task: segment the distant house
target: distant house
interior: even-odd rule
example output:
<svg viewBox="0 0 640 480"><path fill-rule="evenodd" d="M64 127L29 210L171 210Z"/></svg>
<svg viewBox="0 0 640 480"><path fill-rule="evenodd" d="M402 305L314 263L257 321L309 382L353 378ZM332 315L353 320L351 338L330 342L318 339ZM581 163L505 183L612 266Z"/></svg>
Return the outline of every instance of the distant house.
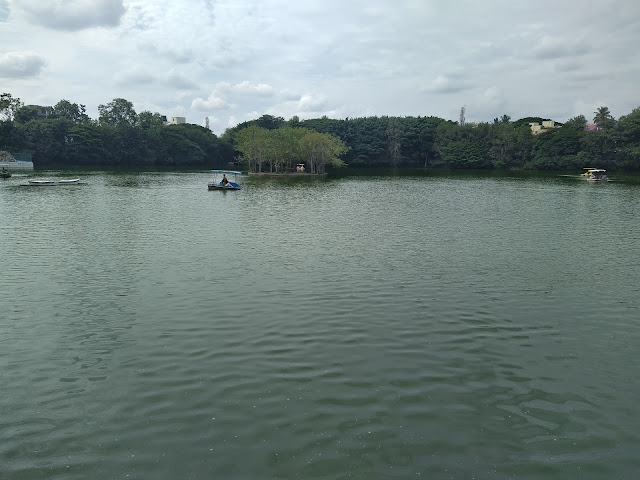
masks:
<svg viewBox="0 0 640 480"><path fill-rule="evenodd" d="M599 130L599 128L596 124L592 123L588 123L585 127L585 129L583 130L588 131Z"/></svg>
<svg viewBox="0 0 640 480"><path fill-rule="evenodd" d="M541 124L537 122L531 122L529 123L532 133L532 134L536 135L545 132L549 129L554 128L558 128L560 125L556 125L555 121L551 120L544 120Z"/></svg>
<svg viewBox="0 0 640 480"><path fill-rule="evenodd" d="M170 124L174 125L181 124L185 124L186 122L186 118L184 117L172 117Z"/></svg>
<svg viewBox="0 0 640 480"><path fill-rule="evenodd" d="M532 133L535 134L539 134L542 128L539 122L531 122L529 123Z"/></svg>

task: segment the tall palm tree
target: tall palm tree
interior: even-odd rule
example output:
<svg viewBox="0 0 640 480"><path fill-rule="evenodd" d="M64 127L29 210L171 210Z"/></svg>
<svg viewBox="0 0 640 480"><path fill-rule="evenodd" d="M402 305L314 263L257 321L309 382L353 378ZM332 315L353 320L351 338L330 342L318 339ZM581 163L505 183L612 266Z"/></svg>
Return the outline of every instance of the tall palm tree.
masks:
<svg viewBox="0 0 640 480"><path fill-rule="evenodd" d="M594 123L600 127L604 126L608 122L613 119L613 118L608 107L604 106L600 106L595 113L594 111L595 116L594 119Z"/></svg>

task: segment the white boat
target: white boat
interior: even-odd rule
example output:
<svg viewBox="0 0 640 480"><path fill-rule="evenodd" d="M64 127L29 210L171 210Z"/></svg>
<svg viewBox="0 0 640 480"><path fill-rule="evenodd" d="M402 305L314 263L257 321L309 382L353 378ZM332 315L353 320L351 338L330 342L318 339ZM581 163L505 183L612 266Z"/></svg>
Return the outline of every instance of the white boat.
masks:
<svg viewBox="0 0 640 480"><path fill-rule="evenodd" d="M586 172L585 172L580 175L586 179L586 180L591 181L608 181L607 175L605 174L606 170L597 168L585 167Z"/></svg>
<svg viewBox="0 0 640 480"><path fill-rule="evenodd" d="M34 170L34 165L32 161L9 161L7 162L0 162L0 168L4 168L12 170Z"/></svg>
<svg viewBox="0 0 640 480"><path fill-rule="evenodd" d="M16 160L12 154L8 151L0 150L0 168L3 170L33 170L34 168L33 162L30 160ZM20 155L24 156L24 154L15 154ZM30 158L30 154L29 156L26 158Z"/></svg>
<svg viewBox="0 0 640 480"><path fill-rule="evenodd" d="M242 187L235 181L238 174L242 173L238 171L224 170L212 170L212 173L214 173L214 180L208 184L208 190L240 190ZM226 177L227 174L234 176L234 181L229 181ZM219 175L222 175L222 179L218 181Z"/></svg>
<svg viewBox="0 0 640 480"><path fill-rule="evenodd" d="M74 179L70 179L48 180L29 180L27 185L32 186L45 186L66 185L79 184L79 177Z"/></svg>

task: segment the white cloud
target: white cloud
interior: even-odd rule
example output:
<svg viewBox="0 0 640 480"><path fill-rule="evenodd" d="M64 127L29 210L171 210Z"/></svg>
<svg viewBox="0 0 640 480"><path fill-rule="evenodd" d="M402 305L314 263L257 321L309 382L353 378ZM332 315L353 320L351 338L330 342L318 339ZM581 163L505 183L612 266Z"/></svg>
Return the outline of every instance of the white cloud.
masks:
<svg viewBox="0 0 640 480"><path fill-rule="evenodd" d="M232 86L232 91L237 94L246 95L269 96L274 93L274 89L269 85L261 83L262 84L253 84L247 81L244 81L240 83Z"/></svg>
<svg viewBox="0 0 640 480"><path fill-rule="evenodd" d="M220 82L215 85L214 93L223 94L231 94L257 96L264 96L264 97L273 95L275 91L273 87L269 85L261 83L259 84L255 84L245 80L235 84L231 84L227 82Z"/></svg>
<svg viewBox="0 0 640 480"><path fill-rule="evenodd" d="M446 94L457 93L469 89L470 85L466 83L464 79L453 76L442 75L438 75L427 86L427 90L435 93Z"/></svg>
<svg viewBox="0 0 640 480"><path fill-rule="evenodd" d="M327 103L326 99L322 98L316 98L311 95L303 95L297 103L298 110L306 112L318 112L323 110L327 107Z"/></svg>
<svg viewBox="0 0 640 480"><path fill-rule="evenodd" d="M7 0L0 0L0 22L6 21L8 19L10 11L9 5Z"/></svg>
<svg viewBox="0 0 640 480"><path fill-rule="evenodd" d="M197 84L191 80L181 73L174 71L169 73L167 80L168 84L173 87L183 90L192 90L197 88Z"/></svg>
<svg viewBox="0 0 640 480"><path fill-rule="evenodd" d="M221 110L227 110L231 108L231 105L227 103L224 99L216 96L213 92L206 100L199 97L193 100L191 104L191 108L197 111L202 112Z"/></svg>
<svg viewBox="0 0 640 480"><path fill-rule="evenodd" d="M139 105L159 105L163 114L184 116L198 125L204 116L214 114L220 126L269 113L276 116L310 118L325 115L338 118L372 115L433 115L457 121L460 107L467 104L467 121L487 121L506 113L515 119L530 115L572 117L583 104L589 117L594 99L605 99L615 117L629 113L637 104L636 84L640 74L640 54L634 46L640 42L640 3L623 0L511 2L507 0L481 3L468 0L450 3L433 0L365 0L313 2L292 2L284 0L205 0L195 1L172 0L0 0L0 69L3 89L29 103L55 103L65 97L86 105L88 113L95 117L98 105L119 96ZM33 52L18 59L4 52Z"/></svg>
<svg viewBox="0 0 640 480"><path fill-rule="evenodd" d="M194 57L194 52L190 48L184 47L178 47L169 43L164 43L156 44L147 42L149 41L144 41L138 47L143 54L152 57L161 57L175 64L186 64L191 62Z"/></svg>
<svg viewBox="0 0 640 480"><path fill-rule="evenodd" d="M10 53L0 54L0 77L9 78L26 78L38 75L41 71L45 64L44 59L34 53L30 53L8 52Z"/></svg>
<svg viewBox="0 0 640 480"><path fill-rule="evenodd" d="M553 59L565 57L573 57L585 55L592 49L592 43L588 41L582 41L545 35L534 48L533 52L535 56L540 59Z"/></svg>
<svg viewBox="0 0 640 480"><path fill-rule="evenodd" d="M56 30L76 31L93 27L114 27L118 25L125 11L122 0L66 0L65 2L57 1L29 0L13 0L12 5L23 11L31 22Z"/></svg>
<svg viewBox="0 0 640 480"><path fill-rule="evenodd" d="M137 85L135 86L151 84L155 81L154 77L149 71L139 67L126 71L120 72L115 76L115 80L118 85L122 86L131 85Z"/></svg>

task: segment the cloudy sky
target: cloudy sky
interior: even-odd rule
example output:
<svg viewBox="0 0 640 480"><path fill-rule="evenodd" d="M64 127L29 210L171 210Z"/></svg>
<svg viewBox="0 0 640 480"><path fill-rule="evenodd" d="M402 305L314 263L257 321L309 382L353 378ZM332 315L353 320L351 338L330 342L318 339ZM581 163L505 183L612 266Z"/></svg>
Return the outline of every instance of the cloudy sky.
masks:
<svg viewBox="0 0 640 480"><path fill-rule="evenodd" d="M233 0L0 0L0 90L19 98L26 104L53 105L62 99L86 105L89 116L97 118L98 106L119 97L132 101L137 112L148 110L167 116L186 116L187 122L203 125L207 116L212 130L218 134L237 123L267 114L288 118L338 118L372 116L436 116L457 121L462 105L468 122L490 121L505 113L516 119L528 116L550 117L560 122L580 114L591 120L597 107L607 105L616 119L640 105L640 1L634 0Z"/></svg>

